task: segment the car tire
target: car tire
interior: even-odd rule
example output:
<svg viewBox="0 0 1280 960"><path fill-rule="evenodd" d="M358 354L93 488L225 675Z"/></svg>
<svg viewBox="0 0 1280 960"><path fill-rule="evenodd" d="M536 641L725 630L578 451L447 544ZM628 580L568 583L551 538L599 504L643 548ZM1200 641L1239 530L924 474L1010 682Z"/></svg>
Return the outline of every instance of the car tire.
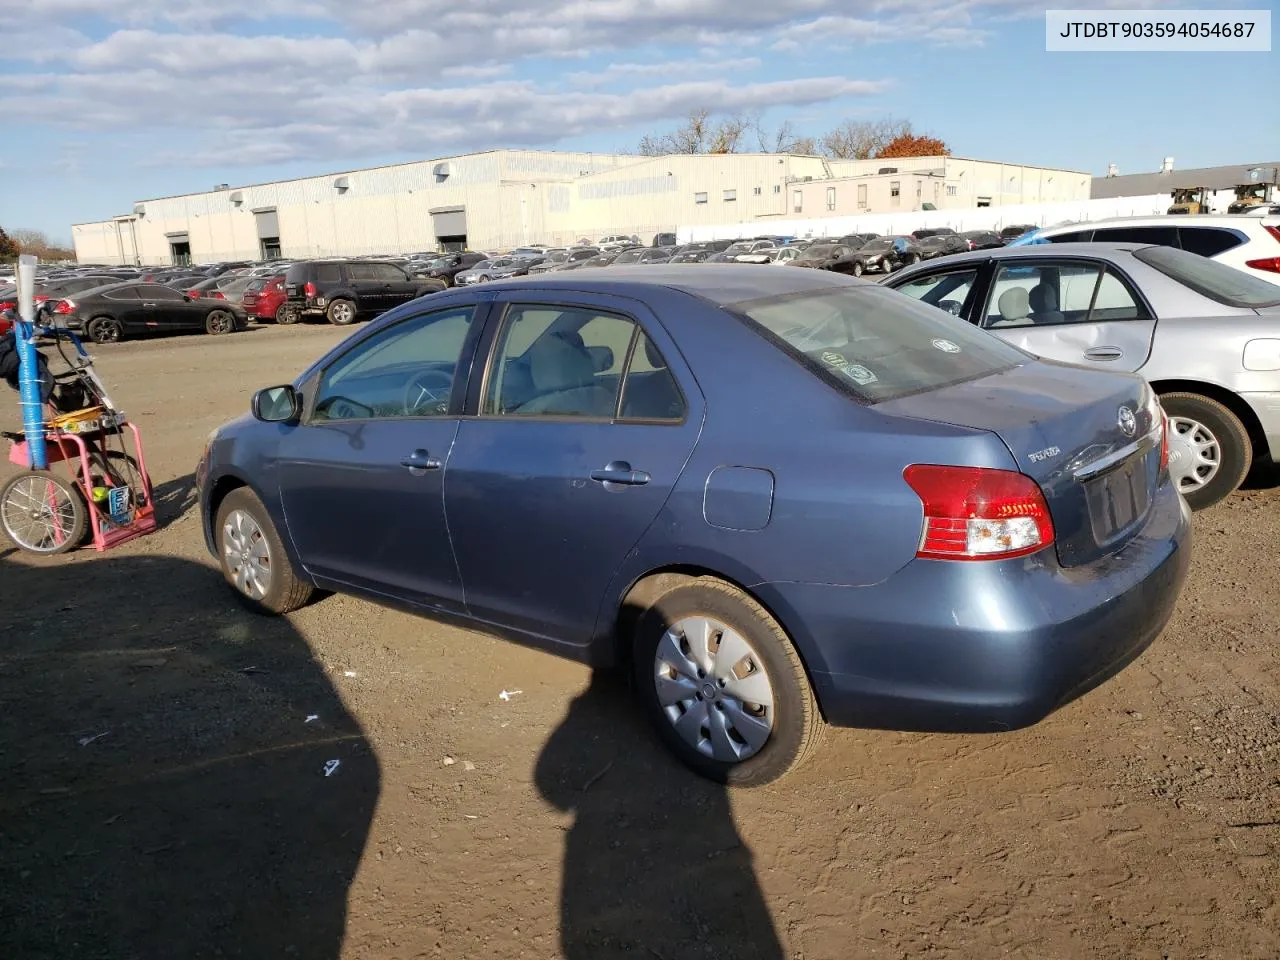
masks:
<svg viewBox="0 0 1280 960"><path fill-rule="evenodd" d="M275 314L275 322L279 325L289 325L298 323L301 319L301 311L287 304L282 304L277 310Z"/></svg>
<svg viewBox="0 0 1280 960"><path fill-rule="evenodd" d="M85 328L85 333L89 340L98 344L117 342L123 339L123 328L120 322L113 317L101 316L90 319Z"/></svg>
<svg viewBox="0 0 1280 960"><path fill-rule="evenodd" d="M236 331L237 327L236 319L233 313L227 310L216 309L207 314L205 325L206 334L217 336L228 334Z"/></svg>
<svg viewBox="0 0 1280 960"><path fill-rule="evenodd" d="M315 588L298 576L280 537L262 501L248 487L240 487L228 494L220 504L215 517L214 537L219 563L226 581L243 604L255 612L276 615L288 613L305 605L315 594ZM249 563L257 559L256 566Z"/></svg>
<svg viewBox="0 0 1280 960"><path fill-rule="evenodd" d="M354 302L343 297L330 302L326 309L326 317L331 324L342 326L349 325L355 321L357 313Z"/></svg>
<svg viewBox="0 0 1280 960"><path fill-rule="evenodd" d="M905 266L913 266L921 262L921 257L916 254L911 254L906 259Z"/></svg>
<svg viewBox="0 0 1280 960"><path fill-rule="evenodd" d="M761 605L737 588L714 578L698 578L660 595L639 618L634 636L633 667L638 695L664 743L692 770L716 782L754 787L774 781L798 767L812 752L825 728L801 659L786 633ZM694 661L685 656L677 671L670 664L683 655L689 624L709 623L712 639L735 634L733 652L746 651L733 664L715 663L715 654L694 674ZM745 753L744 760L717 759L714 726L728 731L719 737L719 745ZM735 716L752 738L760 735L759 719L767 719L769 726L761 745L754 745L733 726ZM766 706L730 696L734 691L759 695L767 691L772 702ZM731 668L744 669L751 668L744 677L734 673L729 687L723 678ZM686 690L694 695L678 703L674 698ZM763 689L757 680L745 683L763 673Z"/></svg>
<svg viewBox="0 0 1280 960"><path fill-rule="evenodd" d="M864 273L862 262L854 262L851 269L851 272L854 277L861 277Z"/></svg>
<svg viewBox="0 0 1280 960"><path fill-rule="evenodd" d="M1172 392L1160 395L1160 402L1170 422L1170 429L1180 436L1170 436L1170 472L1191 509L1199 511L1217 504L1240 487L1252 466L1252 445L1242 421L1226 406L1208 397L1188 392ZM1181 463L1179 457L1202 454L1190 467ZM1191 479L1191 471L1195 471L1196 479Z"/></svg>

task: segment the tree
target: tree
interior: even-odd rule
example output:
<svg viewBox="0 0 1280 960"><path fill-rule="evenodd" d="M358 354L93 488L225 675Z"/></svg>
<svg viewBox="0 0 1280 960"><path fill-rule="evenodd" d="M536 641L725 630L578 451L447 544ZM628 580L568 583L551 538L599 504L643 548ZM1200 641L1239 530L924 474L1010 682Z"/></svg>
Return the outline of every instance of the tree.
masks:
<svg viewBox="0 0 1280 960"><path fill-rule="evenodd" d="M950 155L950 150L941 139L927 135L917 135L908 130L887 143L875 154L875 158L900 158Z"/></svg>
<svg viewBox="0 0 1280 960"><path fill-rule="evenodd" d="M876 121L861 121L847 120L839 126L823 135L820 142L823 154L834 159L868 159L879 155L879 151L899 137L911 132L910 122L888 118Z"/></svg>
<svg viewBox="0 0 1280 960"><path fill-rule="evenodd" d="M13 230L11 242L16 243L19 252L34 255L44 260L66 260L75 258L74 251L58 245L50 243L46 234L38 230L27 228L18 228Z"/></svg>
<svg viewBox="0 0 1280 960"><path fill-rule="evenodd" d="M705 108L691 112L683 124L674 130L658 136L646 136L640 141L639 152L645 156L658 156L676 154L727 154L740 152L746 134L751 126L750 120L742 115L734 115L717 120Z"/></svg>
<svg viewBox="0 0 1280 960"><path fill-rule="evenodd" d="M21 251L19 245L0 226L0 262L5 261L10 261L17 257Z"/></svg>

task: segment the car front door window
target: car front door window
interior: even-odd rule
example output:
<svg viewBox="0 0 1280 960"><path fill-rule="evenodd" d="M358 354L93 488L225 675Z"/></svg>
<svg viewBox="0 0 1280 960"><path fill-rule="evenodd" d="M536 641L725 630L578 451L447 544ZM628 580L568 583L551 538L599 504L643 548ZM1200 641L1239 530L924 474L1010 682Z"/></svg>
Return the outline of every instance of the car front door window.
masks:
<svg viewBox="0 0 1280 960"><path fill-rule="evenodd" d="M978 274L978 269L971 269L928 274L916 277L896 287L897 291L944 310L956 316L960 316L972 290Z"/></svg>
<svg viewBox="0 0 1280 960"><path fill-rule="evenodd" d="M311 418L314 423L413 417L434 417L447 415L460 354L470 327L474 308L466 306L425 314L388 327L365 340L337 360L320 377Z"/></svg>

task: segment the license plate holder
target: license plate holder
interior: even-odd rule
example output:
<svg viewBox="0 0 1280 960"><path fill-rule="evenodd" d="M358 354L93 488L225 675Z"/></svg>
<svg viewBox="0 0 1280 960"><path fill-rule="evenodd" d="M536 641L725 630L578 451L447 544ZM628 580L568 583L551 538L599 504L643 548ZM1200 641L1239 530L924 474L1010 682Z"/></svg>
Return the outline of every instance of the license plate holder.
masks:
<svg viewBox="0 0 1280 960"><path fill-rule="evenodd" d="M1129 459L1106 473L1087 482L1085 488L1093 534L1096 542L1101 545L1108 543L1124 533L1145 515L1150 504L1146 465L1142 456Z"/></svg>

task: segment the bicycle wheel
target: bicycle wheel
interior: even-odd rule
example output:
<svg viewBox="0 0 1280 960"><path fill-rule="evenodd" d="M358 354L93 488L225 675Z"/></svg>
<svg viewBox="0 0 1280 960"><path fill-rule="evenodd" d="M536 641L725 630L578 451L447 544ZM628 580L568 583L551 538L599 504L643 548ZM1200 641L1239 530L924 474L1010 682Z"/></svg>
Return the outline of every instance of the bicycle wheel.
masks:
<svg viewBox="0 0 1280 960"><path fill-rule="evenodd" d="M83 495L78 486L48 471L26 471L11 478L0 491L0 523L9 539L20 549L34 553L48 555L63 553L81 544L87 532L87 509Z"/></svg>

